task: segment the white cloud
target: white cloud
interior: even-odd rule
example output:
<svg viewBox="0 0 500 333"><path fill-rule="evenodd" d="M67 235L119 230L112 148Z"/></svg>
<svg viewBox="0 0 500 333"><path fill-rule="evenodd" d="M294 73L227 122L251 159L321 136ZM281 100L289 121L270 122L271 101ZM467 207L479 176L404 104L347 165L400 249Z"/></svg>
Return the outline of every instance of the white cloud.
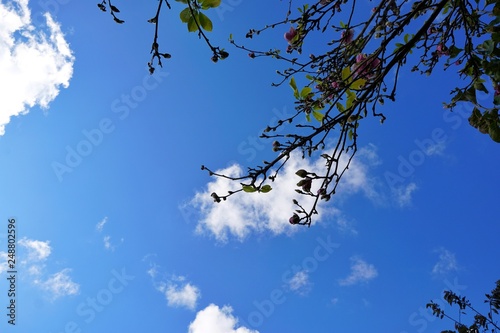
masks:
<svg viewBox="0 0 500 333"><path fill-rule="evenodd" d="M213 178L204 191L196 193L190 204L200 211L200 216L196 231L200 233L208 233L214 235L218 241L227 241L228 236L232 235L241 241L252 232L270 232L274 235L284 233L288 234L298 230L298 228L289 224L288 220L296 208L291 199L297 199L302 206L311 207L314 200L312 197L297 194L294 190L297 188L296 184L300 179L295 173L299 168L318 173L324 169L324 158L310 159L303 159L297 154L293 154L280 172L276 182L270 184L274 189L268 194L256 193L239 193L219 203L214 203L210 194L214 192L223 195L229 190L234 191L241 187L239 183L220 177ZM378 164L374 148L370 146L360 150L342 179L336 195L346 195L361 192L374 201L378 195L375 189L373 178L368 176L369 166ZM331 206L331 202L320 201L317 207L320 214L316 216L315 223L319 222L327 217L334 218L342 215L339 210ZM242 175L242 168L238 165L233 165L225 169L215 172L235 177ZM313 193L322 185L317 181L313 181L312 191ZM347 223L344 218L340 225ZM350 229L343 225L344 229Z"/></svg>
<svg viewBox="0 0 500 333"><path fill-rule="evenodd" d="M229 306L224 306L221 308L214 304L210 304L204 309L198 312L194 321L190 323L188 333L258 333L258 331L249 329L245 327L240 327L236 328L239 320L232 315L233 309Z"/></svg>
<svg viewBox="0 0 500 333"><path fill-rule="evenodd" d="M392 189L392 193L396 201L401 207L408 206L411 202L413 193L418 189L417 185L413 182L412 182L405 186L393 187Z"/></svg>
<svg viewBox="0 0 500 333"><path fill-rule="evenodd" d="M56 299L63 296L71 295L75 295L79 293L79 284L73 282L69 274L71 270L67 268L52 275L45 281L36 280L35 283L41 286L41 288L49 292L52 298Z"/></svg>
<svg viewBox="0 0 500 333"><path fill-rule="evenodd" d="M201 298L201 293L199 288L191 283L183 276L172 275L168 276L167 274L161 272L161 267L148 258L155 255L149 255L144 257L142 261L149 260L149 268L146 272L151 278L154 288L166 297L168 306L175 307L183 307L194 311L200 298Z"/></svg>
<svg viewBox="0 0 500 333"><path fill-rule="evenodd" d="M8 254L9 253L1 251L3 252L0 252L0 274L8 270Z"/></svg>
<svg viewBox="0 0 500 333"><path fill-rule="evenodd" d="M97 222L96 229L99 233L100 232L102 231L105 224L107 223L108 217L104 217L98 224Z"/></svg>
<svg viewBox="0 0 500 333"><path fill-rule="evenodd" d="M444 141L440 142L433 142L426 147L424 153L429 156L436 155L443 155L443 153L446 148L446 142Z"/></svg>
<svg viewBox="0 0 500 333"><path fill-rule="evenodd" d="M290 290L302 295L306 294L310 290L311 286L311 284L309 280L309 275L307 271L303 270L298 272L288 281L288 287Z"/></svg>
<svg viewBox="0 0 500 333"><path fill-rule="evenodd" d="M48 108L49 103L57 97L61 86L65 88L69 86L69 81L73 72L74 57L58 23L53 20L50 14L45 14L46 22L46 31L34 27L31 23L31 13L28 7L28 0L15 0L7 3L0 3L0 74L0 91L2 92L0 100L0 136L5 133L5 127L10 121L11 117L28 113L30 108L37 105L43 108Z"/></svg>
<svg viewBox="0 0 500 333"><path fill-rule="evenodd" d="M193 311L196 308L197 302L201 295L199 288L189 283L187 283L181 286L172 284L167 287L165 293L169 306L176 307L185 307Z"/></svg>
<svg viewBox="0 0 500 333"><path fill-rule="evenodd" d="M42 261L46 259L51 253L51 248L49 244L49 241L45 241L31 240L24 237L18 241L18 244L28 249L28 261Z"/></svg>
<svg viewBox="0 0 500 333"><path fill-rule="evenodd" d="M443 248L441 248L435 251L439 253L439 257L438 261L434 266L432 270L432 274L436 275L440 275L445 274L449 272L456 271L458 270L458 264L455 255L451 252Z"/></svg>
<svg viewBox="0 0 500 333"><path fill-rule="evenodd" d="M65 268L60 271L45 278L47 263L52 251L48 241L42 241L29 239L25 237L19 240L18 244L22 247L27 249L27 254L20 252L20 264L24 267L24 271L27 272L31 282L50 294L50 296L53 300L65 296L78 294L79 290L79 285L71 280L69 274L72 269Z"/></svg>
<svg viewBox="0 0 500 333"><path fill-rule="evenodd" d="M345 278L340 280L339 283L342 286L347 286L365 282L367 282L377 277L378 273L374 265L370 264L358 257L355 256L350 258L351 260L351 268L350 266L351 271L349 275Z"/></svg>
<svg viewBox="0 0 500 333"><path fill-rule="evenodd" d="M107 235L109 236L105 236L103 239L105 249L108 250L114 251L115 249L115 248L111 243L110 238L111 240L111 236Z"/></svg>

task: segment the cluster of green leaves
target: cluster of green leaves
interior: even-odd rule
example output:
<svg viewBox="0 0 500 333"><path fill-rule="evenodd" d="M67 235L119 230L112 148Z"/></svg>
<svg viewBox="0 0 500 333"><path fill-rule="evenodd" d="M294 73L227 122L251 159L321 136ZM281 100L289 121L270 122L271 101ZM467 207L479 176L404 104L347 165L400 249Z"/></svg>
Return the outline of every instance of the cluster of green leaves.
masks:
<svg viewBox="0 0 500 333"><path fill-rule="evenodd" d="M212 31L213 27L212 22L209 17L202 12L202 10L207 10L211 8L215 8L219 6L222 0L198 0L194 1L186 0L175 0L178 2L189 5L185 9L180 12L180 18L182 22L187 24L188 31L193 32L198 31L200 27L207 31Z"/></svg>
<svg viewBox="0 0 500 333"><path fill-rule="evenodd" d="M189 32L198 32L199 36L203 38L212 52L211 60L215 62L226 58L230 55L227 51L211 44L209 38L205 35L205 31L210 33L213 29L213 24L210 18L203 12L213 8L217 8L221 4L221 0L174 0L177 2L187 5L179 14L181 21L186 24ZM171 58L171 54L166 52L160 52L159 37L159 28L161 9L164 2L168 8L171 9L170 3L166 0L159 0L156 15L147 21L155 25L155 30L154 37L150 53L151 59L148 64L150 74L154 73L156 64L162 67L162 59L167 59ZM117 17L115 13L120 13L120 10L115 6L111 4L111 0L104 0L97 4L100 10L106 12L108 8L115 22L121 24L125 22Z"/></svg>
<svg viewBox="0 0 500 333"><path fill-rule="evenodd" d="M489 308L485 315L478 311L465 296L460 296L451 291L444 291L444 295L443 299L451 306L458 305L458 318L451 317L436 303L432 301L425 306L431 309L434 315L440 319L447 318L453 321L455 330L445 330L440 333L475 333L480 331L485 332L498 332L500 328L496 317L498 316L500 308L500 279L496 284L495 288L488 294L484 295L486 296L484 303L488 304ZM466 325L461 321L462 316L466 314L466 310L471 310L474 314L474 318L472 324Z"/></svg>
<svg viewBox="0 0 500 333"><path fill-rule="evenodd" d="M469 84L462 87L458 87L452 91L452 97L450 103L445 103L445 107L451 110L460 102L473 105L473 111L469 120L470 124L484 134L489 134L493 141L500 142L500 119L498 115L500 104L500 45L500 0L477 0L473 2L455 0L448 2L443 10L445 19L432 25L424 41L437 48L429 57L423 58L420 63L427 66L425 73L429 75L440 58L446 58L445 68L452 66L461 66L457 73ZM485 102L479 102L479 94L492 96ZM456 38L462 33L463 38ZM486 86L491 84L492 88Z"/></svg>

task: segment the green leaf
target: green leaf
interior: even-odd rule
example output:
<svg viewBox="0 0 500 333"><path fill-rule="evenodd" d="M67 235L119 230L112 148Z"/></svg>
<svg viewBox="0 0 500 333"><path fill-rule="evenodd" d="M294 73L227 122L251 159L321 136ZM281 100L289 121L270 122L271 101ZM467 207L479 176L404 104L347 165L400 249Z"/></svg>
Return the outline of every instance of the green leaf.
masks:
<svg viewBox="0 0 500 333"><path fill-rule="evenodd" d="M474 84L474 88L477 90L481 91L485 93L488 93L488 91L484 84L480 82L476 81Z"/></svg>
<svg viewBox="0 0 500 333"><path fill-rule="evenodd" d="M346 108L347 109L351 108L352 105L356 98L356 94L350 90L346 90L347 97Z"/></svg>
<svg viewBox="0 0 500 333"><path fill-rule="evenodd" d="M207 9L211 8L215 8L221 5L221 0L200 0L201 5L202 9L206 10Z"/></svg>
<svg viewBox="0 0 500 333"><path fill-rule="evenodd" d="M312 113L314 117L318 122L322 123L324 116L323 114L317 111L313 111Z"/></svg>
<svg viewBox="0 0 500 333"><path fill-rule="evenodd" d="M306 119L309 123L311 120L310 114L306 114Z"/></svg>
<svg viewBox="0 0 500 333"><path fill-rule="evenodd" d="M354 81L350 86L351 89L359 90L366 82L366 80L364 79L358 79Z"/></svg>
<svg viewBox="0 0 500 333"><path fill-rule="evenodd" d="M198 18L200 26L205 30L211 32L213 28L213 25L211 20L204 14L200 12L199 14L198 12Z"/></svg>
<svg viewBox="0 0 500 333"><path fill-rule="evenodd" d="M271 191L272 189L273 188L269 185L265 185L261 187L260 192L265 193L267 193Z"/></svg>
<svg viewBox="0 0 500 333"><path fill-rule="evenodd" d="M189 8L186 8L180 12L180 18L183 23L188 23L190 18L192 17L191 12Z"/></svg>
<svg viewBox="0 0 500 333"><path fill-rule="evenodd" d="M307 86L303 88L300 93L300 97L304 99L305 97L306 99L308 95L312 92L312 88Z"/></svg>
<svg viewBox="0 0 500 333"><path fill-rule="evenodd" d="M353 138L353 133L352 129L349 129L348 134L349 141L350 140L354 139Z"/></svg>
<svg viewBox="0 0 500 333"><path fill-rule="evenodd" d="M251 193L255 192L258 190L254 187L256 186L247 185L243 185L242 188L244 192Z"/></svg>
<svg viewBox="0 0 500 333"><path fill-rule="evenodd" d="M404 37L404 38L405 43L409 43L407 42L414 37L414 34L406 34Z"/></svg>
<svg viewBox="0 0 500 333"><path fill-rule="evenodd" d="M195 18L192 16L191 15L187 24L188 30L189 32L193 32L198 30L198 28L196 24Z"/></svg>
<svg viewBox="0 0 500 333"><path fill-rule="evenodd" d="M295 79L294 78L293 76L290 80L289 84L291 88L295 91L297 91L298 90Z"/></svg>
<svg viewBox="0 0 500 333"><path fill-rule="evenodd" d="M177 0L175 1L180 2L186 4L188 3L188 0Z"/></svg>
<svg viewBox="0 0 500 333"><path fill-rule="evenodd" d="M351 71L350 67L347 67L342 70L342 80L345 82L347 82L347 80L351 75Z"/></svg>
<svg viewBox="0 0 500 333"><path fill-rule="evenodd" d="M463 49L457 47L453 45L448 49L450 59L452 59L458 56Z"/></svg>
<svg viewBox="0 0 500 333"><path fill-rule="evenodd" d="M342 113L345 112L345 108L344 108L343 104L342 104L339 102L337 102L336 105L337 109Z"/></svg>

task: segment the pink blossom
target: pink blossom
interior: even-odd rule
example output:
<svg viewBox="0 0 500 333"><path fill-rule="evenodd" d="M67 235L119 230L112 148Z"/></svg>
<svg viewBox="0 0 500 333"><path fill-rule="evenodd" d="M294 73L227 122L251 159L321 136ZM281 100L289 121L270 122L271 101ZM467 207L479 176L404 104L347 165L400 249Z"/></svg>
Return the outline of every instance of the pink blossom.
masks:
<svg viewBox="0 0 500 333"><path fill-rule="evenodd" d="M494 96L499 96L500 94L500 83L496 85L495 88Z"/></svg>
<svg viewBox="0 0 500 333"><path fill-rule="evenodd" d="M349 30L343 30L341 34L341 41L342 41L348 44L352 42L354 34L353 30L351 29L347 29Z"/></svg>
<svg viewBox="0 0 500 333"><path fill-rule="evenodd" d="M284 37L286 41L287 41L290 45L292 41L297 34L297 31L293 28L295 27L291 26L289 31L284 34Z"/></svg>
<svg viewBox="0 0 500 333"><path fill-rule="evenodd" d="M357 78L372 79L375 75L374 70L381 65L381 60L372 56L368 56L365 54L361 53L356 56L356 62L352 68L354 77Z"/></svg>
<svg viewBox="0 0 500 333"><path fill-rule="evenodd" d="M335 81L331 83L332 88L336 89L340 88L340 84L337 82Z"/></svg>
<svg viewBox="0 0 500 333"><path fill-rule="evenodd" d="M440 43L441 44L438 44L436 48L438 56L446 55L450 55L449 54L448 50L444 44Z"/></svg>
<svg viewBox="0 0 500 333"><path fill-rule="evenodd" d="M356 58L356 63L359 63L366 59L366 54L362 53L361 53L357 55Z"/></svg>

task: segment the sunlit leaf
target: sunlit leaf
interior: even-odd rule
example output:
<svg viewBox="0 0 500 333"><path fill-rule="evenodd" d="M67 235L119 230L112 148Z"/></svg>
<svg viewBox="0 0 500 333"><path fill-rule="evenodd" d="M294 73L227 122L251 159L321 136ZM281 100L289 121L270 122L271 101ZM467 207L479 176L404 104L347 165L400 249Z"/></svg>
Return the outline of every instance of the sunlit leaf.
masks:
<svg viewBox="0 0 500 333"><path fill-rule="evenodd" d="M312 91L312 88L310 87L305 87L301 90L300 95L300 97L303 98L307 98Z"/></svg>
<svg viewBox="0 0 500 333"><path fill-rule="evenodd" d="M317 121L321 123L323 121L324 115L321 113L317 111L313 111L312 113L314 117Z"/></svg>
<svg viewBox="0 0 500 333"><path fill-rule="evenodd" d="M261 187L260 192L265 193L267 193L271 191L272 189L273 188L269 185L265 185Z"/></svg>
<svg viewBox="0 0 500 333"><path fill-rule="evenodd" d="M192 17L191 12L189 8L186 8L180 12L180 18L183 23L188 23L190 18Z"/></svg>
<svg viewBox="0 0 500 333"><path fill-rule="evenodd" d="M290 80L289 84L291 88L295 91L297 91L298 90L295 79L294 78L293 76Z"/></svg>
<svg viewBox="0 0 500 333"><path fill-rule="evenodd" d="M189 32L193 32L198 30L198 28L196 24L195 18L192 15L189 19L188 24L187 22L188 30Z"/></svg>
<svg viewBox="0 0 500 333"><path fill-rule="evenodd" d="M364 79L358 79L351 83L350 88L352 89L359 90L366 82L366 80Z"/></svg>
<svg viewBox="0 0 500 333"><path fill-rule="evenodd" d="M212 21L204 14L200 12L199 14L198 12L198 17L200 26L205 30L210 32L211 30L212 32L213 26Z"/></svg>
<svg viewBox="0 0 500 333"><path fill-rule="evenodd" d="M346 90L347 98L348 96L346 103L346 109L352 108L351 107L356 98L356 94L350 90Z"/></svg>
<svg viewBox="0 0 500 333"><path fill-rule="evenodd" d="M221 0L200 0L201 5L202 9L206 10L207 9L211 8L215 8L221 5Z"/></svg>
<svg viewBox="0 0 500 333"><path fill-rule="evenodd" d="M255 192L258 190L253 186L247 185L243 185L243 187L242 188L244 192L251 193Z"/></svg>
<svg viewBox="0 0 500 333"><path fill-rule="evenodd" d="M347 82L347 80L350 76L351 75L351 71L350 67L347 67L342 70L342 80L345 82Z"/></svg>

